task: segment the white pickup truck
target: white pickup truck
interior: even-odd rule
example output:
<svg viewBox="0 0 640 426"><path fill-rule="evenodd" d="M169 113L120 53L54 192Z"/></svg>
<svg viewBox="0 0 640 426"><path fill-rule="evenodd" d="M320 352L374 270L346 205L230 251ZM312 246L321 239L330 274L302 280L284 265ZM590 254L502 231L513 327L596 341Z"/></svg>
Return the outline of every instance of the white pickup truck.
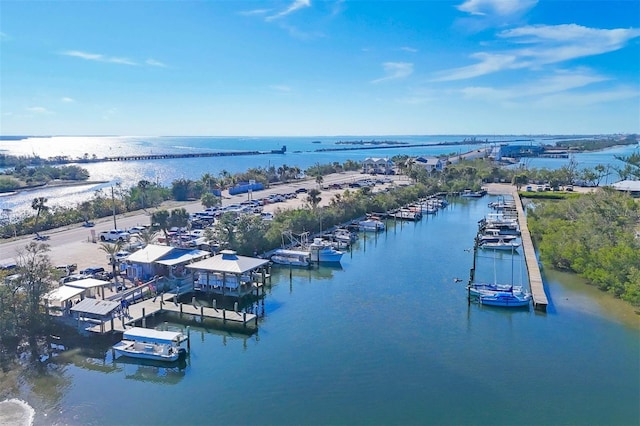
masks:
<svg viewBox="0 0 640 426"><path fill-rule="evenodd" d="M114 230L104 231L99 234L100 241L122 241L122 242L130 240L130 233L120 229L112 229Z"/></svg>

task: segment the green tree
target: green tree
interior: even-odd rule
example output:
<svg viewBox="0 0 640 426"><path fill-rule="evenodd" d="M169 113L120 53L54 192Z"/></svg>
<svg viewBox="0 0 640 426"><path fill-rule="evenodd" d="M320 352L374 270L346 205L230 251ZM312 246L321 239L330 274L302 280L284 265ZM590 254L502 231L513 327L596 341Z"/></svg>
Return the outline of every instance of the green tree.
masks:
<svg viewBox="0 0 640 426"><path fill-rule="evenodd" d="M169 222L170 213L166 210L162 209L164 210L159 210L153 213L151 219L152 225L158 229L163 231L165 238L168 244L168 228L170 227Z"/></svg>
<svg viewBox="0 0 640 426"><path fill-rule="evenodd" d="M314 211L316 210L318 206L322 199L320 196L321 192L318 190L314 188L314 189L309 190L306 200L311 206Z"/></svg>
<svg viewBox="0 0 640 426"><path fill-rule="evenodd" d="M121 241L117 241L113 243L108 243L104 242L99 244L99 250L100 250L106 253L109 263L112 267L114 282L117 288L118 280L118 274L117 267L119 266L119 262L116 258L116 254L122 250L123 245Z"/></svg>
<svg viewBox="0 0 640 426"><path fill-rule="evenodd" d="M30 348L33 356L38 357L38 336L43 334L47 323L45 313L40 309L42 297L52 288L51 270L52 266L48 253L50 249L49 245L41 243L31 242L18 253L17 263L19 278L15 281L21 292L19 300L19 324L26 332Z"/></svg>
<svg viewBox="0 0 640 426"><path fill-rule="evenodd" d="M208 192L204 192L201 197L201 201L202 205L206 208L208 208L221 205L221 201L220 197L217 196L212 193Z"/></svg>
<svg viewBox="0 0 640 426"><path fill-rule="evenodd" d="M37 232L38 228L38 222L42 212L45 212L49 210L49 208L46 204L48 201L48 199L44 197L38 197L34 198L31 205L32 209L36 211L36 216L34 224L34 232Z"/></svg>

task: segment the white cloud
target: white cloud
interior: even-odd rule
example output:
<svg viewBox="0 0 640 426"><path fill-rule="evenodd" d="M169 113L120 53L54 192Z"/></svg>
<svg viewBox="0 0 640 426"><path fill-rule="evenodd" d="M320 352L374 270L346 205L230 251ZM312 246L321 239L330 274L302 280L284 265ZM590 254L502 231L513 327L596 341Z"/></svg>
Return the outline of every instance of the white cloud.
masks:
<svg viewBox="0 0 640 426"><path fill-rule="evenodd" d="M255 10L251 10L243 11L239 12L240 15L245 16L264 15L270 12L272 10L270 9L253 9Z"/></svg>
<svg viewBox="0 0 640 426"><path fill-rule="evenodd" d="M290 14L303 8L310 7L312 2L309 0L294 0L292 4L284 10L280 12L270 16L265 19L269 21L281 18Z"/></svg>
<svg viewBox="0 0 640 426"><path fill-rule="evenodd" d="M284 93L288 93L292 91L291 87L286 85L270 85L269 88L275 91L281 92Z"/></svg>
<svg viewBox="0 0 640 426"><path fill-rule="evenodd" d="M418 51L418 49L406 46L404 46L400 48L400 50L405 51L411 53L417 53Z"/></svg>
<svg viewBox="0 0 640 426"><path fill-rule="evenodd" d="M85 52L74 50L66 51L61 53L62 55L80 58L85 60L101 62L113 63L134 66L138 64L126 58L106 56L106 55Z"/></svg>
<svg viewBox="0 0 640 426"><path fill-rule="evenodd" d="M36 106L32 107L27 107L26 110L32 113L46 115L54 114L52 113L54 112L50 111L44 107L39 106Z"/></svg>
<svg viewBox="0 0 640 426"><path fill-rule="evenodd" d="M584 27L574 24L552 26L542 25L520 27L500 32L497 36L522 47L505 50L501 52L479 52L469 56L479 62L471 65L452 69L441 72L435 81L448 81L472 78L504 70L528 68L533 69L539 69L546 65L559 63L574 59L597 55L621 49L631 40L640 36L640 29L600 29Z"/></svg>
<svg viewBox="0 0 640 426"><path fill-rule="evenodd" d="M553 108L561 107L576 108L596 105L600 105L605 103L618 101L635 98L640 101L640 91L635 87L617 87L612 89L577 93L560 93L541 97L530 105L540 108Z"/></svg>
<svg viewBox="0 0 640 426"><path fill-rule="evenodd" d="M479 60L476 64L452 69L441 72L439 77L436 78L435 81L449 81L467 79L480 76L491 73L514 67L518 56L505 54L496 54L481 52L471 55L472 58Z"/></svg>
<svg viewBox="0 0 640 426"><path fill-rule="evenodd" d="M156 67L167 67L167 65L162 62L156 60L151 58L150 58L145 61L145 63L148 65Z"/></svg>
<svg viewBox="0 0 640 426"><path fill-rule="evenodd" d="M486 16L493 15L504 16L517 15L526 12L535 6L538 2L538 0L467 0L456 8L459 10L473 15Z"/></svg>
<svg viewBox="0 0 640 426"><path fill-rule="evenodd" d="M63 97L62 99L61 97L61 102L68 103L72 103L76 101L72 98L68 97Z"/></svg>
<svg viewBox="0 0 640 426"><path fill-rule="evenodd" d="M500 101L534 97L565 92L587 86L593 84L608 81L608 77L595 74L585 69L579 69L575 70L561 70L549 76L524 84L496 89L491 87L475 86L466 87L460 90L466 98L475 98Z"/></svg>
<svg viewBox="0 0 640 426"><path fill-rule="evenodd" d="M413 73L413 63L399 62L386 62L382 64L386 76L371 81L373 84L378 83L386 81L395 80L405 78L409 76Z"/></svg>

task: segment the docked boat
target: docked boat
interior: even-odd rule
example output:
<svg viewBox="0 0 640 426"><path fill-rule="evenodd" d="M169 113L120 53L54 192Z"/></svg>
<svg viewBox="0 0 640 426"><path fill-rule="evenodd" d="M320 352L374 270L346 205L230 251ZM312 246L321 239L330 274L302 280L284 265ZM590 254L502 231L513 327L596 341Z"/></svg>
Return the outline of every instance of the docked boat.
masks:
<svg viewBox="0 0 640 426"><path fill-rule="evenodd" d="M482 292L478 297L479 303L483 305L503 307L528 307L532 299L531 293L527 292L520 292L520 293L512 291L502 292L494 292Z"/></svg>
<svg viewBox="0 0 640 426"><path fill-rule="evenodd" d="M493 250L516 251L519 246L520 248L520 243L512 240L507 240L503 238L494 238L496 239L483 240L485 241L480 240L477 246L483 249Z"/></svg>
<svg viewBox="0 0 640 426"><path fill-rule="evenodd" d="M337 228L332 234L334 240L348 242L346 243L350 244L354 242L358 239L358 237L357 233L351 231L345 228Z"/></svg>
<svg viewBox="0 0 640 426"><path fill-rule="evenodd" d="M385 223L376 216L371 216L366 219L358 222L358 227L360 231L369 232L377 232L385 230Z"/></svg>
<svg viewBox="0 0 640 426"><path fill-rule="evenodd" d="M493 292L495 293L506 292L512 292L515 294L524 294L525 292L522 286L513 286L509 284L485 283L472 283L468 285L469 294L472 296L477 297Z"/></svg>
<svg viewBox="0 0 640 426"><path fill-rule="evenodd" d="M172 362L176 360L187 351L179 345L188 338L180 332L163 331L138 327L134 327L125 331L121 341L114 345L113 348L117 354L134 358Z"/></svg>
<svg viewBox="0 0 640 426"><path fill-rule="evenodd" d="M314 238L313 242L308 246L310 255L311 262L324 263L339 263L344 253L332 247L330 243L326 242L320 238Z"/></svg>
<svg viewBox="0 0 640 426"><path fill-rule="evenodd" d="M390 213L390 217L402 220L418 221L422 218L422 214L421 210L415 209L405 208L401 208Z"/></svg>
<svg viewBox="0 0 640 426"><path fill-rule="evenodd" d="M466 189L460 194L462 197L471 198L480 198L487 194L487 191L483 189L482 190L474 191L470 190L472 189Z"/></svg>
<svg viewBox="0 0 640 426"><path fill-rule="evenodd" d="M277 249L271 257L270 260L277 264L293 266L301 266L306 267L310 265L311 261L310 252L307 250L297 250L281 249Z"/></svg>

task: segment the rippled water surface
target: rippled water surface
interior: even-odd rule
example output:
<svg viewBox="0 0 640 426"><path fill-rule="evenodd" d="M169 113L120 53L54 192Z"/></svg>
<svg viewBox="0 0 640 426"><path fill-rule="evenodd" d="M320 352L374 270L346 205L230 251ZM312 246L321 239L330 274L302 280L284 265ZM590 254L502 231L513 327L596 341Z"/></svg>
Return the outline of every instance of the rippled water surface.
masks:
<svg viewBox="0 0 640 426"><path fill-rule="evenodd" d="M467 303L464 282L456 283L454 278L467 279L472 260L471 245L477 221L487 213L489 197L477 200L455 200L447 209L416 223L390 224L388 232L360 239L351 253L345 254L341 267L313 269L274 269L273 287L268 291L257 333L249 335L214 330L211 324L191 325L191 354L184 364L168 368L113 359L107 343L89 339L67 344L71 349L53 357L45 370L27 375L18 396L36 408L36 424L279 424L390 424L509 425L518 424L635 425L640 419L640 335L637 320L624 321L606 311L630 309L615 301L606 307L579 287L562 282L562 276L544 276L551 303L547 314L526 310L505 310ZM521 256L482 254L477 258L478 279L527 284ZM186 326L173 317L166 317L169 326Z"/></svg>

